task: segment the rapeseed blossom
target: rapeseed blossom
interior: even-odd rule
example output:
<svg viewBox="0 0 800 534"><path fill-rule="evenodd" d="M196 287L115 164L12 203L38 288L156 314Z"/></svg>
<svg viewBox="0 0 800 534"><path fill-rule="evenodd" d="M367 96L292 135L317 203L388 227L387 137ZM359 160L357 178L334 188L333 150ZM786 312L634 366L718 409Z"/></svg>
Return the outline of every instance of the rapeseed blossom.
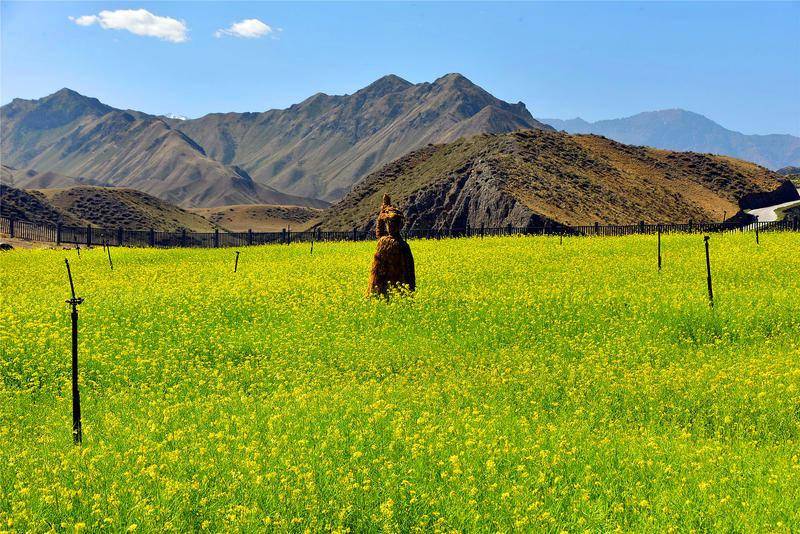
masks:
<svg viewBox="0 0 800 534"><path fill-rule="evenodd" d="M339 531L685 531L690 530L797 531L800 521L800 236L764 233L759 247L747 233L712 237L715 308L707 306L702 236L663 236L664 270L657 272L655 237L593 238L494 238L413 242L419 284L415 297L376 301L362 298L373 247L370 243L318 243L312 256L305 244L246 248L234 275L230 250L115 250L113 273L100 249L87 250L71 261L78 293L86 299L79 312L84 446L71 446L69 313L62 251L26 251L0 255L0 531Z"/></svg>

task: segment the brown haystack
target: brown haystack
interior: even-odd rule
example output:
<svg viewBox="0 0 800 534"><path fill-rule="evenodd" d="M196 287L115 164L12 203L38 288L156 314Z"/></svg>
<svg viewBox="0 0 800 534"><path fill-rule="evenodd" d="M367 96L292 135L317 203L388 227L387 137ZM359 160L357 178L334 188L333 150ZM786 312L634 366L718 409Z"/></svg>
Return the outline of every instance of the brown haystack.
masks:
<svg viewBox="0 0 800 534"><path fill-rule="evenodd" d="M377 248L373 260L367 294L386 296L391 289L405 289L411 291L415 291L415 272L413 256L408 244L402 237L400 233L404 223L404 218L402 212L392 205L388 195L384 195L376 226L376 234L378 238Z"/></svg>

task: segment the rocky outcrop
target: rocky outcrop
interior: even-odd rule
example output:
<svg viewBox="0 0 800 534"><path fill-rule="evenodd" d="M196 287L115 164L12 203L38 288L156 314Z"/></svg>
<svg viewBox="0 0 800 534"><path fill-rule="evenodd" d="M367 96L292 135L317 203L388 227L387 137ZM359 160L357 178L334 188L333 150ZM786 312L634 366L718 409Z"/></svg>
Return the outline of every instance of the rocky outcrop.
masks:
<svg viewBox="0 0 800 534"><path fill-rule="evenodd" d="M536 227L552 221L535 213L526 205L513 195L504 190L500 169L493 169L491 164L480 158L446 180L441 181L419 190L408 197L403 206L412 225L408 228L443 229L464 229L468 227L477 228L483 225L487 227L498 227L510 225L517 227Z"/></svg>
<svg viewBox="0 0 800 534"><path fill-rule="evenodd" d="M749 209L757 209L793 201L800 200L800 194L796 186L791 181L786 180L776 189L766 192L751 193L743 196L739 201L739 206L742 210Z"/></svg>

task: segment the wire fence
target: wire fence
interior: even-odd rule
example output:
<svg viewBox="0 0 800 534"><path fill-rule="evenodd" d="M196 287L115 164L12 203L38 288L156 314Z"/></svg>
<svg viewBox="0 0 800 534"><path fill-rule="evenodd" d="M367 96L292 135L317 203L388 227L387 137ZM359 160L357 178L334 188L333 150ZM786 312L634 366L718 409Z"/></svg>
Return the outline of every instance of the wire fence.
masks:
<svg viewBox="0 0 800 534"><path fill-rule="evenodd" d="M40 224L0 217L0 235L32 241L91 246L170 247L184 247L207 248L236 247L304 242L345 241L366 241L376 239L373 231L353 229L348 231L326 231L319 228L295 233L289 229L276 232L227 232L217 230L213 232L164 232L152 230L128 230L121 228L103 228L88 226L69 226ZM745 224L732 222L712 223L688 223L616 225L602 225L598 224L578 226L552 225L517 227L510 225L499 227L473 226L425 229L411 228L402 232L406 239L435 239L469 237L515 236L547 235L552 236L590 236L613 237L641 234L700 233L757 231L761 232L778 231L799 232L800 226L797 218L771 222L756 222Z"/></svg>

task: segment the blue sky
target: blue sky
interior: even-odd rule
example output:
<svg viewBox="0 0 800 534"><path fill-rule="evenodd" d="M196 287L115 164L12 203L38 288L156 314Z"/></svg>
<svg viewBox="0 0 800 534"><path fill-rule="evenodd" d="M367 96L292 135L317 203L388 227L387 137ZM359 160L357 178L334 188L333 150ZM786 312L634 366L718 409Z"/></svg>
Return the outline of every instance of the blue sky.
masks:
<svg viewBox="0 0 800 534"><path fill-rule="evenodd" d="M568 118L579 116L589 120L622 117L642 111L679 107L702 113L725 126L746 133L800 133L800 3L377 3L216 3L164 2L20 3L2 1L0 42L0 98L4 104L15 97L38 98L66 86L114 106L156 113L176 113L194 117L217 111L258 111L289 106L319 91L331 94L351 93L390 72L414 82L430 81L448 72L459 72L505 101L524 101L534 116ZM84 19L84 26L69 19L108 11L141 9L183 23L184 35L141 36L122 29L104 29L97 18ZM256 19L273 30L259 38L238 38L233 30L216 38L214 33L246 19Z"/></svg>

